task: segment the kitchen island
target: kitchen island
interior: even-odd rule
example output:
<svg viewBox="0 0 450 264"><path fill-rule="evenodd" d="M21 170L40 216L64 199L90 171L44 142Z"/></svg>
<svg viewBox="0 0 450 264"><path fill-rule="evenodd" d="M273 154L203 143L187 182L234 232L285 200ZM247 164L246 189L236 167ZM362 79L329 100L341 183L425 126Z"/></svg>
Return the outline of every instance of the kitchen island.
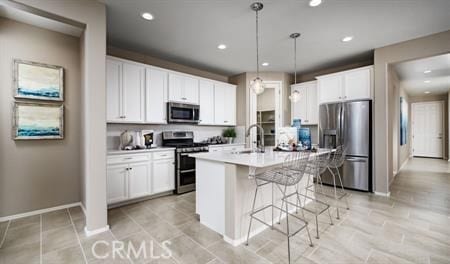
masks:
<svg viewBox="0 0 450 264"><path fill-rule="evenodd" d="M268 150L264 153L228 152L204 153L189 155L196 158L196 212L199 216L202 224L221 234L225 241L235 246L245 242L248 230L249 216L256 187L255 180L248 174L260 173L277 166L281 166L287 155L291 154L287 152L276 152ZM278 189L269 184L259 188L255 208L259 208L271 204L272 200L272 193L274 194L273 198L275 203L281 206L281 199L282 195ZM268 227L254 220L250 235L251 237L263 231L263 230ZM273 219L270 210L263 212L262 218L269 223L274 219L278 222L279 211L275 214ZM299 184L300 190L303 190L307 183L307 177L304 177ZM291 187L289 191L294 191L294 187ZM293 206L289 210L296 210Z"/></svg>

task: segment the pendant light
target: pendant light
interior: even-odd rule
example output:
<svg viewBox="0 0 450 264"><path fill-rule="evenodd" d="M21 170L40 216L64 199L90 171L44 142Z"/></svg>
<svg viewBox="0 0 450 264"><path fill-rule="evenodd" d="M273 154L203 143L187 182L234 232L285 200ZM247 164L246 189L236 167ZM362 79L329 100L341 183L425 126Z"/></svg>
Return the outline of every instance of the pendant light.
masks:
<svg viewBox="0 0 450 264"><path fill-rule="evenodd" d="M257 75L255 79L251 82L250 86L254 93L258 95L263 93L264 91L264 85L262 80L259 76L259 35L258 12L263 9L263 4L259 2L256 2L251 5L251 9L256 12L256 57Z"/></svg>
<svg viewBox="0 0 450 264"><path fill-rule="evenodd" d="M297 76L296 66L297 60L297 46L296 41L298 37L302 34L298 33L293 33L289 36L294 40L294 84L298 83L297 82L296 78ZM300 92L296 90L294 90L289 97L290 101L294 103L298 102L300 99Z"/></svg>

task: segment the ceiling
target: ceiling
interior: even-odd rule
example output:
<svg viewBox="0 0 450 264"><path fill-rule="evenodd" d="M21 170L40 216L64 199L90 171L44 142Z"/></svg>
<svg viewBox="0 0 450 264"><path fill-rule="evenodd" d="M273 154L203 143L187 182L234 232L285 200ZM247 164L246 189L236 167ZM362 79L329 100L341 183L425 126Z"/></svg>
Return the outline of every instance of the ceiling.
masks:
<svg viewBox="0 0 450 264"><path fill-rule="evenodd" d="M323 4L315 8L309 7L308 0L272 0L263 2L264 8L260 13L260 62L270 62L269 67L261 67L263 71L272 71L293 72L293 42L288 36L294 32L299 32L303 35L298 39L298 72L302 73L371 58L373 49L395 43L448 30L450 29L450 0L323 0ZM231 75L249 71L255 71L255 12L248 7L253 1L241 0L106 0L107 10L108 43L114 46L147 54L175 62L225 75ZM143 12L150 12L156 18L148 22L139 16ZM340 41L345 36L354 36L353 41L346 43ZM229 47L223 51L216 48L221 42Z"/></svg>
<svg viewBox="0 0 450 264"><path fill-rule="evenodd" d="M442 55L405 62L399 63L394 66L400 80L400 86L404 87L408 95L413 96L421 96L426 95L425 92L429 92L429 95L440 95L448 93L450 86L450 53ZM428 70L432 71L428 73L423 73Z"/></svg>

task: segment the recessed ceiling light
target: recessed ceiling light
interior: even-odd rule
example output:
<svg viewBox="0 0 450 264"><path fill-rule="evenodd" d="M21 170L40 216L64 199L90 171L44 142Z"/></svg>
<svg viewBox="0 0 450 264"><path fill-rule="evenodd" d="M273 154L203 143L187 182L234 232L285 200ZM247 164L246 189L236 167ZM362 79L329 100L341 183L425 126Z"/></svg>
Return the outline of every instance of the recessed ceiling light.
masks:
<svg viewBox="0 0 450 264"><path fill-rule="evenodd" d="M424 73L425 74L431 73L433 71L429 70L425 70Z"/></svg>
<svg viewBox="0 0 450 264"><path fill-rule="evenodd" d="M424 83L431 83L431 80L425 80Z"/></svg>
<svg viewBox="0 0 450 264"><path fill-rule="evenodd" d="M322 0L310 0L309 5L309 6L314 7L315 7L321 4L322 2Z"/></svg>
<svg viewBox="0 0 450 264"><path fill-rule="evenodd" d="M262 66L269 66L269 63L268 62L264 62L263 61Z"/></svg>
<svg viewBox="0 0 450 264"><path fill-rule="evenodd" d="M146 20L153 20L154 18L154 17L151 13L145 12L141 14L141 17Z"/></svg>
<svg viewBox="0 0 450 264"><path fill-rule="evenodd" d="M219 44L217 48L223 50L227 48L228 47L224 44L220 44L220 46Z"/></svg>
<svg viewBox="0 0 450 264"><path fill-rule="evenodd" d="M430 91L426 91L423 93L427 94L430 94Z"/></svg>
<svg viewBox="0 0 450 264"><path fill-rule="evenodd" d="M340 41L344 42L348 42L352 40L353 40L353 36L347 36L341 39L343 40Z"/></svg>

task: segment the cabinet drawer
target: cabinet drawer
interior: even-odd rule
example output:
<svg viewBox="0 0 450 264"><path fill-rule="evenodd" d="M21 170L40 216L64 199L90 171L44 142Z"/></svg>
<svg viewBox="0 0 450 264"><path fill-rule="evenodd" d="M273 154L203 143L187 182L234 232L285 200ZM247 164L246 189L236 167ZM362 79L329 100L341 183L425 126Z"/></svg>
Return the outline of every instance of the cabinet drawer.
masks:
<svg viewBox="0 0 450 264"><path fill-rule="evenodd" d="M170 159L174 159L174 151L162 151L160 152L154 152L153 155L153 160Z"/></svg>
<svg viewBox="0 0 450 264"><path fill-rule="evenodd" d="M126 163L143 162L151 160L148 154L135 154L133 155L120 155L108 156L107 160L107 164L117 164Z"/></svg>

